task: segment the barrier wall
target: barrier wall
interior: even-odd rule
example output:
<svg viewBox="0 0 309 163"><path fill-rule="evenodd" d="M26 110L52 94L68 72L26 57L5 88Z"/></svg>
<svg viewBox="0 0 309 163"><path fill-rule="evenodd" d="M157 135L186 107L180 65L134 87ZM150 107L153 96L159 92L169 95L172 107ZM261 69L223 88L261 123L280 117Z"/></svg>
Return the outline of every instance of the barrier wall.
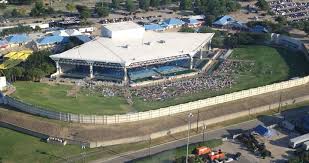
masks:
<svg viewBox="0 0 309 163"><path fill-rule="evenodd" d="M4 96L4 103L20 110L31 114L38 115L49 118L59 120L71 122L85 123L94 124L113 124L131 122L150 119L180 113L215 105L233 101L262 94L281 90L303 85L309 83L309 76L304 77L296 79L259 87L241 91L223 95L205 99L196 101L163 108L142 112L118 115L105 115L101 116L95 115L85 115L68 113L64 113L52 111L29 104L23 102L8 96Z"/></svg>
<svg viewBox="0 0 309 163"><path fill-rule="evenodd" d="M130 137L128 138L116 139L109 141L99 141L89 142L89 147L92 148L103 146L108 146L121 144L138 142L143 141L148 141L151 139L155 139L161 137L166 136L177 133L187 131L188 129L188 125L185 125L181 126L165 130L158 132L147 134L143 136ZM195 126L191 128L195 128L196 130L196 126L201 127L205 124L207 124L207 126L216 124L222 122L242 117L253 115L264 112L276 109L278 109L280 103L278 102L279 103L274 103L270 105L260 106L262 107L252 108L247 110L234 113L217 117L210 119L202 121L192 123L191 126ZM304 102L309 100L309 95L285 101L281 101L281 106L283 103L285 107L286 106L298 103Z"/></svg>

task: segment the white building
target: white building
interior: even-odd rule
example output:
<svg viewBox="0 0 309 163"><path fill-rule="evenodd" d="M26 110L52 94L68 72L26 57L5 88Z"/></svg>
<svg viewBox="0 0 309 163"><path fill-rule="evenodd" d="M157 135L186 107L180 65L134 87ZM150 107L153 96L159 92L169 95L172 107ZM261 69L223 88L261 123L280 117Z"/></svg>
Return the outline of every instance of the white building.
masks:
<svg viewBox="0 0 309 163"><path fill-rule="evenodd" d="M190 69L192 69L193 57L200 56L202 51L206 51L210 49L211 40L215 33L183 33L173 32L161 33L149 31L150 32L145 32L144 28L132 22L122 22L120 23L114 23L103 26L102 31L103 36L87 43L59 54L52 55L51 58L56 62L57 72L53 75L60 75L65 74L68 76L81 76L95 78L99 76L100 72L108 68L114 68L122 72L124 82L127 82L127 70L140 67L165 63L184 59L188 59L190 62Z"/></svg>

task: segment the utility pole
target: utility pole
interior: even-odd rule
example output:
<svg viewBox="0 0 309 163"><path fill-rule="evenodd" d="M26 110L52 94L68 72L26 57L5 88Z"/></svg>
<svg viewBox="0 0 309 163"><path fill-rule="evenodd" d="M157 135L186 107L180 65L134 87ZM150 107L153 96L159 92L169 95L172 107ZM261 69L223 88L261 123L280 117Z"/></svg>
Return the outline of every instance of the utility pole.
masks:
<svg viewBox="0 0 309 163"><path fill-rule="evenodd" d="M282 96L282 92L280 92L279 102L278 113L280 113L281 109Z"/></svg>
<svg viewBox="0 0 309 163"><path fill-rule="evenodd" d="M150 149L151 151L151 136L149 134L149 145L148 154L150 158L151 153Z"/></svg>
<svg viewBox="0 0 309 163"><path fill-rule="evenodd" d="M197 118L197 124L196 129L197 127L196 132L197 133L198 133L199 123L199 115L200 111L198 109Z"/></svg>
<svg viewBox="0 0 309 163"><path fill-rule="evenodd" d="M188 159L189 149L190 133L191 125L191 117L193 117L193 115L194 114L190 113L188 115L188 131L187 144L186 159L186 163L188 163Z"/></svg>
<svg viewBox="0 0 309 163"><path fill-rule="evenodd" d="M206 127L205 123L203 123L203 142L205 142L205 135Z"/></svg>

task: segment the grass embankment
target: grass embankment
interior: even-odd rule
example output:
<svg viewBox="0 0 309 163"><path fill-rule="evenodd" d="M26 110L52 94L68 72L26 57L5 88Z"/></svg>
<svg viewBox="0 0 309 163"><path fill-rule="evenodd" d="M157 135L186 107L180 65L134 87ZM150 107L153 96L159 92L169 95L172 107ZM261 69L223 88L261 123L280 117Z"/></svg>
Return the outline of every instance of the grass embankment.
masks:
<svg viewBox="0 0 309 163"><path fill-rule="evenodd" d="M80 114L94 114L101 115L106 114L119 114L128 112L129 107L124 98L122 97L105 97L96 93L92 93L86 90L81 90L75 91L74 86L62 85L49 85L44 83L30 82L23 82L19 81L14 83L15 88L16 86L16 91L13 95L13 97L17 98L27 103L30 103L50 110Z"/></svg>
<svg viewBox="0 0 309 163"><path fill-rule="evenodd" d="M60 146L48 144L42 142L37 138L36 138L3 128L0 128L0 162L19 162L23 163L48 162L54 162L57 160L63 160L65 156L71 157L82 154L80 153L85 151L86 155L84 159L86 162L100 158L109 158L115 156L115 150L117 154L122 154L126 152L139 150L144 148L148 148L150 143L151 147L171 141L183 138L187 136L187 132L183 132L160 138L151 140L149 144L149 140L130 144L117 145L108 147L105 147L83 151L77 146ZM213 125L207 125L207 131L208 131L251 120L258 118L261 116L277 114L276 110L272 110L257 114L252 114L251 116L247 116L227 121ZM150 161L157 162L158 157L173 158L183 155L186 155L179 150L177 151L169 151L169 153L164 152L155 156L151 157L153 159L147 159ZM283 107L279 110L283 111L291 109L296 108L304 107L309 105L309 101L305 102L299 103L292 105ZM192 129L192 136L197 134L195 129ZM216 145L206 144L210 147L214 147ZM202 133L202 128L200 128L199 133ZM83 162L83 159L80 160L75 162ZM189 149L193 149L192 145ZM168 156L171 155L172 157Z"/></svg>
<svg viewBox="0 0 309 163"><path fill-rule="evenodd" d="M233 59L242 60L245 62L251 61L255 63L251 67L251 71L240 71L241 73L237 74L233 74L233 78L236 80L236 84L233 85L232 88L228 88L220 91L211 91L207 90L192 94L180 96L174 98L169 100L161 101L146 102L142 99L138 97L134 97L134 107L139 110L142 111L164 107L197 100L233 92L256 87L270 84L282 81L287 80L293 77L300 77L309 74L309 64L306 60L305 56L301 53L291 51L287 49L281 48L276 48L264 46L244 46L239 48L235 48L231 55L228 59Z"/></svg>
<svg viewBox="0 0 309 163"><path fill-rule="evenodd" d="M45 163L52 162L56 162L56 160L60 160L65 161L65 157L74 154L81 154L79 153L90 151L90 149L86 149L82 150L79 146L75 146L71 145L64 146L48 144L44 142L40 141L40 139L30 136L26 135L4 128L0 128L0 162L6 163L7 162L31 163L43 162Z"/></svg>
<svg viewBox="0 0 309 163"><path fill-rule="evenodd" d="M13 95L13 96L22 100L51 110L81 114L98 114L96 115L120 114L129 112L133 110L140 111L145 111L188 102L224 94L265 85L290 79L292 77L309 75L309 64L306 60L303 54L291 51L281 48L275 48L264 46L244 46L239 48L235 48L230 57L232 59L254 62L249 71L247 70L243 70L238 73L233 74L233 77L237 82L230 88L219 91L211 91L207 90L198 92L193 94L187 94L163 101L145 101L138 97L133 97L133 109L128 105L123 97L104 97L98 94L91 93L84 90L78 92L76 97L68 96L68 91L73 90L72 86L57 85L53 86L41 83L25 82L17 82L14 84L18 90Z"/></svg>

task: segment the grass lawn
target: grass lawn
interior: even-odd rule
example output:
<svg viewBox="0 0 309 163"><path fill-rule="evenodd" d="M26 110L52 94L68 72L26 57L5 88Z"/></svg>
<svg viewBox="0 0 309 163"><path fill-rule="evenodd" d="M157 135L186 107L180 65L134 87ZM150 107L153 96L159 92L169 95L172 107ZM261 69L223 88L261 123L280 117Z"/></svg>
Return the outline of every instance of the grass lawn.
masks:
<svg viewBox="0 0 309 163"><path fill-rule="evenodd" d="M53 86L41 83L25 82L18 82L14 83L17 89L13 96L26 102L41 106L47 109L80 114L94 114L101 115L120 114L130 112L133 110L144 111L170 106L215 96L233 92L265 85L290 79L291 78L304 76L309 73L309 64L306 60L303 54L295 52L282 48L276 48L264 46L244 46L239 48L235 48L229 59L234 59L248 61L252 61L256 64L250 67L251 71L243 71L239 74L234 74L233 78L237 81L232 88L225 89L220 91L201 91L197 93L176 97L169 100L161 101L145 102L141 98L132 96L134 102L133 107L128 105L123 97L103 97L98 94L91 94L81 91L77 94L77 98L67 95L68 91L72 89L72 86L58 85Z"/></svg>
<svg viewBox="0 0 309 163"><path fill-rule="evenodd" d="M300 77L309 74L309 63L307 62L305 57L302 53L294 52L284 48L276 48L264 46L244 46L239 48L235 48L233 52L230 57L230 59L246 60L255 62L254 66L251 67L252 71L244 71L240 74L235 74L234 78L237 82L232 88L226 89L219 91L203 91L189 95L182 96L176 97L170 100L149 102L150 101L144 102L140 97L134 97L134 106L137 110L142 111L159 108L202 99L215 96L242 90L252 88L286 80L287 80L293 77Z"/></svg>
<svg viewBox="0 0 309 163"><path fill-rule="evenodd" d="M20 133L4 128L0 128L0 162L7 163L5 162L33 163L37 163L42 162L47 163L52 162L56 162L56 160L60 160L65 161L64 158L70 155L77 155L83 152L90 151L90 149L86 149L82 150L79 146L75 146L71 145L64 146L48 144L44 142L40 141L40 139Z"/></svg>
<svg viewBox="0 0 309 163"><path fill-rule="evenodd" d="M186 159L182 158L186 156L186 146L184 146L171 150L164 151L157 154L153 155L152 156L139 159L133 161L131 162L142 163L150 163L169 162L183 162L179 160L184 160ZM203 142L192 144L189 145L189 154L197 147L202 146L206 146L212 148L217 147L223 144L222 140L220 139L212 139L214 140L210 140ZM177 160L179 161L176 161Z"/></svg>
<svg viewBox="0 0 309 163"><path fill-rule="evenodd" d="M120 114L129 112L129 106L123 97L104 97L98 94L91 94L87 92L80 90L77 94L77 96L69 96L68 91L72 90L73 86L61 85L49 85L44 83L19 81L14 83L15 88L16 86L16 91L13 95L13 97L20 99L25 102L40 106L47 109L59 111L63 112L67 112L79 114L95 114L99 115L108 114Z"/></svg>

